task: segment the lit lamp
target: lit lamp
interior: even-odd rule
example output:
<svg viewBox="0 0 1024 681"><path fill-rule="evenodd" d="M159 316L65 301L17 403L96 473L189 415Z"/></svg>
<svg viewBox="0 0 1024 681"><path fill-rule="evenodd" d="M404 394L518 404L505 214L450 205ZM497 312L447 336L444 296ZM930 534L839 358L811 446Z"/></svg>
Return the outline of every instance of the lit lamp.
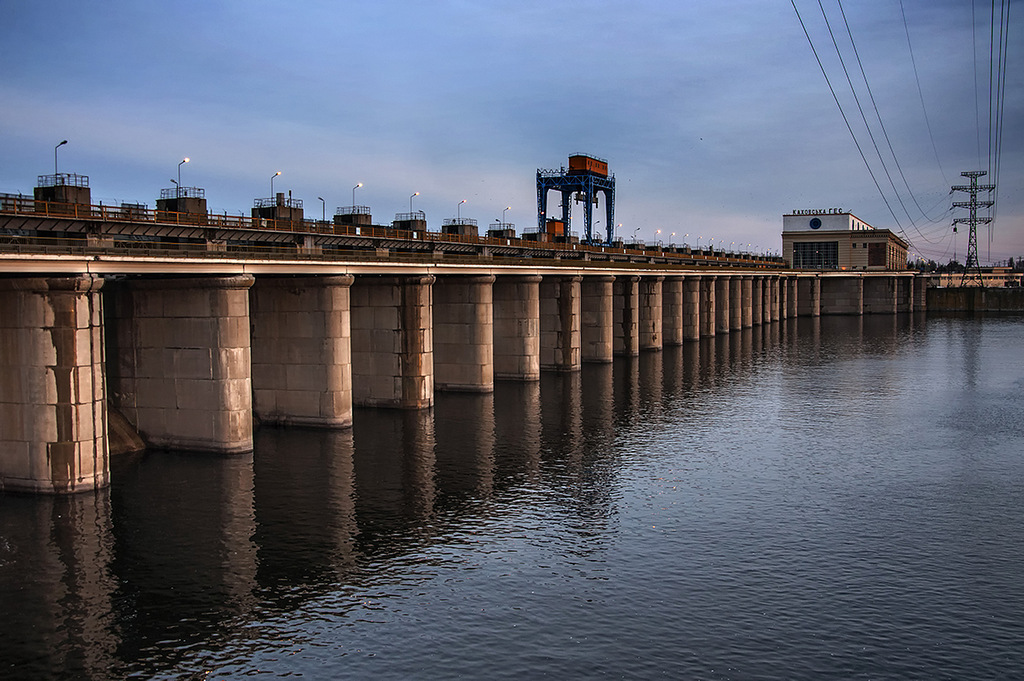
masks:
<svg viewBox="0 0 1024 681"><path fill-rule="evenodd" d="M413 201L414 197L419 195L420 193L418 192L414 192L410 197L410 214L413 213Z"/></svg>
<svg viewBox="0 0 1024 681"><path fill-rule="evenodd" d="M461 200L458 205L457 208L457 219L461 221L461 205L467 202L467 200Z"/></svg>
<svg viewBox="0 0 1024 681"><path fill-rule="evenodd" d="M278 176L282 174L281 171L277 171L272 175L270 179L271 187L271 199L274 199L275 195L274 192L274 179Z"/></svg>
<svg viewBox="0 0 1024 681"><path fill-rule="evenodd" d="M359 183L353 187L352 192L352 199L353 211L355 208L355 195L356 189L357 189L363 186L363 183Z"/></svg>

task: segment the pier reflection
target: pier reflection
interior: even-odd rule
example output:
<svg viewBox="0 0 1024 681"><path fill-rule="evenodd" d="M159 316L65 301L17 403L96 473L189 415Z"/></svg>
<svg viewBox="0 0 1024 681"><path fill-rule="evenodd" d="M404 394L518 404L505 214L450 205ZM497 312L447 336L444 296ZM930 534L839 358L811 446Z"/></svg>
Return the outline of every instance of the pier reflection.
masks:
<svg viewBox="0 0 1024 681"><path fill-rule="evenodd" d="M526 482L537 483L540 473L542 438L542 420L541 385L539 381L498 381L494 395L495 447L496 454L495 474L499 488Z"/></svg>
<svg viewBox="0 0 1024 681"><path fill-rule="evenodd" d="M120 639L112 608L117 583L112 572L114 552L109 490L57 497L0 496L0 611L0 636L5 654L0 662L0 677L45 678L55 674L67 678L105 679L116 664Z"/></svg>
<svg viewBox="0 0 1024 681"><path fill-rule="evenodd" d="M119 471L111 492L115 558L112 566L118 583L115 611L120 639L118 654L130 659L146 659L160 649L164 664L172 665L186 658L191 647L208 644L230 630L254 608L258 553L253 540L255 533L253 456L209 457L186 453L153 451ZM168 640L177 642L173 649L166 650Z"/></svg>
<svg viewBox="0 0 1024 681"><path fill-rule="evenodd" d="M324 583L331 583L344 577L355 565L354 540L356 534L353 450L352 430L263 428L256 433L256 449L259 454L254 463L256 528L253 536L258 558L257 580L264 605L280 609L293 607Z"/></svg>
<svg viewBox="0 0 1024 681"><path fill-rule="evenodd" d="M485 499L491 496L494 484L495 450L495 418L493 393L445 393L436 397L434 411L434 426L436 434L435 462L436 467L435 480L439 496L438 502L445 507L459 504L464 500L474 500Z"/></svg>

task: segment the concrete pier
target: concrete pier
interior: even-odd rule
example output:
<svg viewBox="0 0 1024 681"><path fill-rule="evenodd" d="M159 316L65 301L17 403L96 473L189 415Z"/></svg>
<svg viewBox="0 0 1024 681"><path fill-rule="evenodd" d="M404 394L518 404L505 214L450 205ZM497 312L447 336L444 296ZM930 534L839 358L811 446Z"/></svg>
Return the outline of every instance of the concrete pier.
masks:
<svg viewBox="0 0 1024 681"><path fill-rule="evenodd" d="M438 277L433 288L433 323L434 381L436 389L471 392L492 392L494 388L493 349L493 308L492 287L496 276L449 275Z"/></svg>
<svg viewBox="0 0 1024 681"><path fill-rule="evenodd" d="M0 491L22 491L47 494L66 494L106 486L109 478L104 360L103 315L100 293L103 280L89 275L81 276L0 279Z"/></svg>
<svg viewBox="0 0 1024 681"><path fill-rule="evenodd" d="M731 287L732 275L721 276L720 274L715 283L715 304L716 308L715 325L716 333L728 334L731 328L731 316L730 311Z"/></svg>
<svg viewBox="0 0 1024 681"><path fill-rule="evenodd" d="M564 372L579 371L581 366L581 275L552 275L544 276L540 285L541 369Z"/></svg>
<svg viewBox="0 0 1024 681"><path fill-rule="evenodd" d="M717 306L716 304L717 276L713 275L702 275L700 282L700 315L699 320L701 337L711 337L716 335Z"/></svg>
<svg viewBox="0 0 1024 681"><path fill-rule="evenodd" d="M504 275L496 279L492 292L493 310L494 378L512 380L535 381L540 379L540 284L542 277L535 275Z"/></svg>
<svg viewBox="0 0 1024 681"><path fill-rule="evenodd" d="M798 316L819 317L821 313L820 301L821 297L821 279L817 276L806 276L797 278L798 295L797 296L798 304L797 308Z"/></svg>
<svg viewBox="0 0 1024 681"><path fill-rule="evenodd" d="M614 351L615 355L634 356L639 355L639 276L633 275L624 275L615 277L614 288Z"/></svg>
<svg viewBox="0 0 1024 681"><path fill-rule="evenodd" d="M752 276L751 281L751 326L756 327L760 327L765 321L765 299L764 280L758 276Z"/></svg>
<svg viewBox="0 0 1024 681"><path fill-rule="evenodd" d="M730 329L735 330L743 328L745 317L748 322L747 326L749 326L750 308L749 306L750 300L749 296L744 298L745 283L749 277L743 276L732 276L730 279L729 294L730 298Z"/></svg>
<svg viewBox="0 0 1024 681"><path fill-rule="evenodd" d="M110 291L113 302L107 319L113 356L108 374L112 402L137 430L149 446L157 448L232 453L248 452L253 449L249 301L248 290L255 279L250 275L145 279L130 280Z"/></svg>
<svg viewBox="0 0 1024 681"><path fill-rule="evenodd" d="M754 303L753 296L753 278L747 274L738 278L740 281L740 301L739 328L750 328L753 324L753 307Z"/></svg>
<svg viewBox="0 0 1024 681"><path fill-rule="evenodd" d="M685 339L684 332L684 277L668 276L662 283L662 294L663 306L662 325L663 345L668 346L681 345Z"/></svg>
<svg viewBox="0 0 1024 681"><path fill-rule="evenodd" d="M923 312L927 310L927 301L928 279L923 276L914 276L912 283L912 296L913 300L912 304L914 312Z"/></svg>
<svg viewBox="0 0 1024 681"><path fill-rule="evenodd" d="M702 315L701 308L701 275L686 276L683 281L684 292L683 303L683 340L700 340Z"/></svg>
<svg viewBox="0 0 1024 681"><path fill-rule="evenodd" d="M583 362L607 363L613 361L614 349L614 276L604 275L585 276L581 284L581 354Z"/></svg>
<svg viewBox="0 0 1024 681"><path fill-rule="evenodd" d="M663 283L665 278L661 276L654 276L650 277L642 277L639 284L639 349L644 350L661 350L663 346Z"/></svg>
<svg viewBox="0 0 1024 681"><path fill-rule="evenodd" d="M780 293L780 278L777 276L771 276L766 279L770 284L770 288L768 310L770 317L769 322L777 321L781 318Z"/></svg>
<svg viewBox="0 0 1024 681"><path fill-rule="evenodd" d="M794 276L784 277L783 284L784 315L783 318L796 318L798 315L798 293L797 278Z"/></svg>
<svg viewBox="0 0 1024 681"><path fill-rule="evenodd" d="M416 276L396 277L358 276L351 288L351 317L353 384L353 400L356 405L418 409L430 407L433 403L434 384L432 318L431 313L434 276Z"/></svg>
<svg viewBox="0 0 1024 681"><path fill-rule="evenodd" d="M250 312L252 328L252 364L253 408L258 418L267 423L327 427L344 427L352 424L352 383L350 296L351 276L324 276L320 277L267 277L258 279L250 291Z"/></svg>

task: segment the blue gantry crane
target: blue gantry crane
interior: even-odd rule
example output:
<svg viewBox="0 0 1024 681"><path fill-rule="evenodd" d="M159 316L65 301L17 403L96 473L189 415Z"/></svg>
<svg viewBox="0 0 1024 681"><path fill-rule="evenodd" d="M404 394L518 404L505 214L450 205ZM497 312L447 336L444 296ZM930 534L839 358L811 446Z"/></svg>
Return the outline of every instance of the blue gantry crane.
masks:
<svg viewBox="0 0 1024 681"><path fill-rule="evenodd" d="M598 192L604 192L605 198L607 238L604 243L611 244L614 234L614 203L615 177L608 174L608 164L606 160L586 154L574 154L569 156L569 167L556 170L537 169L538 217L538 230L557 236L558 230L568 228L570 217L570 202L573 196L585 204L585 242L590 243L601 243L601 238L593 233L593 208L597 204ZM547 216L547 194L551 189L561 192L562 217L560 227L557 220L549 220Z"/></svg>

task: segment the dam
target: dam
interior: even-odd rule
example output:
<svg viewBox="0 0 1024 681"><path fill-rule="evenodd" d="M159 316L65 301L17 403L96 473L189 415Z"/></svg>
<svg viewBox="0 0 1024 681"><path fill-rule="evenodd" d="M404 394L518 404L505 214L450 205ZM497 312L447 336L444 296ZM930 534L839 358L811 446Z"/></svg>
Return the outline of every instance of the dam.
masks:
<svg viewBox="0 0 1024 681"><path fill-rule="evenodd" d="M431 408L436 391L492 392L496 380L538 381L542 372L576 372L583 363L600 363L796 317L904 313L925 310L927 280L908 271L824 272L790 270L777 258L684 249L637 249L621 244L466 235L458 229L437 235L418 230L300 219L283 196L266 214L257 208L251 220L169 210L187 203L146 208L88 206L62 195L30 199L4 198L0 213L0 453L0 489L60 495L108 485L111 420L123 417L148 447L230 454L252 451L254 423L340 428L351 426L354 405L416 410Z"/></svg>

